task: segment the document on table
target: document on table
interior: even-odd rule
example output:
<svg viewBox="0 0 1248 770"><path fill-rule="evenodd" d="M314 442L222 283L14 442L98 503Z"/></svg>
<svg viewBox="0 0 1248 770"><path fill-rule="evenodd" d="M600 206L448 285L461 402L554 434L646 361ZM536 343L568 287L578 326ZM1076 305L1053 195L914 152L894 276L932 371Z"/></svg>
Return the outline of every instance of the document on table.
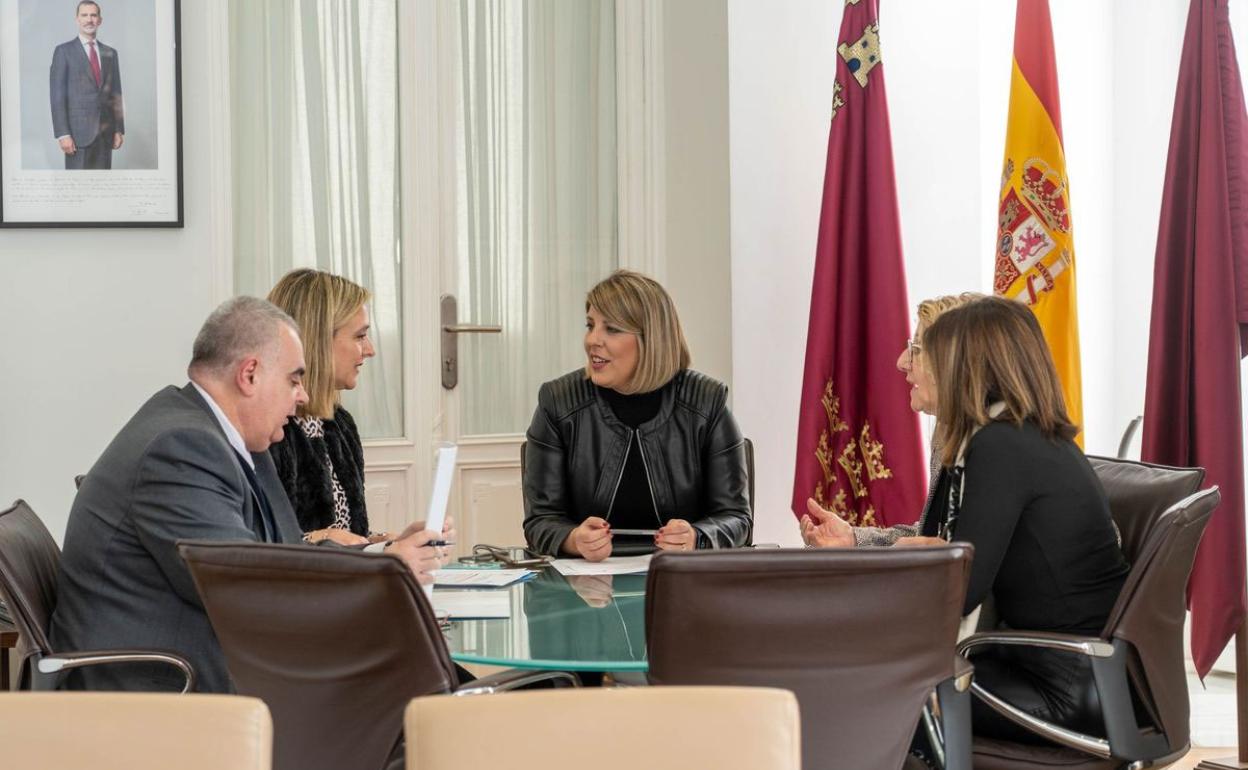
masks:
<svg viewBox="0 0 1248 770"><path fill-rule="evenodd" d="M449 590L439 589L433 592L432 603L435 612L449 614L451 620L494 618L508 618L511 614L510 591L496 590Z"/></svg>
<svg viewBox="0 0 1248 770"><path fill-rule="evenodd" d="M556 559L552 563L555 569L564 576L585 575L617 575L634 574L647 572L652 554L623 557L611 557L599 562L592 562L581 559Z"/></svg>
<svg viewBox="0 0 1248 770"><path fill-rule="evenodd" d="M535 574L534 570L520 569L440 569L434 572L436 586L479 587L503 587L523 579L530 575Z"/></svg>

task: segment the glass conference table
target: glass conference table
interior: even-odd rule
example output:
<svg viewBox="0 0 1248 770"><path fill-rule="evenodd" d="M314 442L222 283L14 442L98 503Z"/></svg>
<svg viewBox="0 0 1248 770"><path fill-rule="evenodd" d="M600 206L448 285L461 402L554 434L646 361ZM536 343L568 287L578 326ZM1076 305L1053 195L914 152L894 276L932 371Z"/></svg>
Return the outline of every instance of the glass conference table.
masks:
<svg viewBox="0 0 1248 770"><path fill-rule="evenodd" d="M644 626L644 602L645 574L602 576L564 576L548 566L533 578L501 589L474 589L507 592L510 605L509 618L452 620L445 633L452 658L458 662L510 667L573 671L647 671Z"/></svg>

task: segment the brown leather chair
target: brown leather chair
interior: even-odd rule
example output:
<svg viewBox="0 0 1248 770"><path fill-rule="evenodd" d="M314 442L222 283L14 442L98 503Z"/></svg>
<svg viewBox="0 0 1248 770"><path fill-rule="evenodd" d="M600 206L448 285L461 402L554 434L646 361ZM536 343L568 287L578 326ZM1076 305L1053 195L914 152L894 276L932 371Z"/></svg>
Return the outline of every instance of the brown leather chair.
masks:
<svg viewBox="0 0 1248 770"><path fill-rule="evenodd" d="M268 770L271 765L272 724L266 706L258 699L223 695L90 692L86 693L28 693L0 694L0 754L6 767L48 770L168 770Z"/></svg>
<svg viewBox="0 0 1248 770"><path fill-rule="evenodd" d="M406 709L407 768L423 770L460 770L467 760L472 764L497 764L489 756L463 750L487 736L501 764L512 770L685 770L689 768L713 768L717 770L800 770L799 708L793 693L777 689L718 687L667 687L620 690L591 689L520 693L486 699L418 698Z"/></svg>
<svg viewBox="0 0 1248 770"><path fill-rule="evenodd" d="M57 573L61 551L47 529L26 502L19 499L0 513L0 599L4 600L19 635L18 689L52 690L56 688L63 671L86 666L113 663L154 662L170 665L179 669L185 678L184 693L193 689L195 681L192 665L182 657L171 652L148 650L124 650L53 652L48 634L50 620L56 604Z"/></svg>
<svg viewBox="0 0 1248 770"><path fill-rule="evenodd" d="M263 698L272 712L275 731L274 766L280 770L315 768L377 770L401 755L403 707L416 696L447 693L476 694L515 688L546 680L575 685L574 675L558 672L505 672L461 686L431 607L410 569L398 557L333 547L183 540L177 547L189 568L220 643L238 693Z"/></svg>
<svg viewBox="0 0 1248 770"><path fill-rule="evenodd" d="M1105 489L1131 570L1101 635L1090 638L1015 630L979 633L961 642L958 651L966 653L984 645L1007 644L1061 649L1090 656L1105 719L1106 739L1058 729L1012 707L975 684L971 692L1006 717L1058 745L1034 746L980 738L974 739L974 767L989 770L1059 767L1075 770L1115 770L1119 768L1165 766L1183 756L1189 749L1189 707L1182 639L1186 605L1186 586L1200 537L1221 496L1216 488L1195 492L1203 480L1204 469L1167 467L1091 456L1091 461Z"/></svg>
<svg viewBox="0 0 1248 770"><path fill-rule="evenodd" d="M947 546L903 549L724 551L686 554L663 552L652 559L647 584L646 629L651 685L726 685L776 687L794 691L801 706L803 768L865 768L895 770L904 764L924 703L935 687L940 695L947 768L970 768L969 667L953 654L973 551L967 543Z"/></svg>

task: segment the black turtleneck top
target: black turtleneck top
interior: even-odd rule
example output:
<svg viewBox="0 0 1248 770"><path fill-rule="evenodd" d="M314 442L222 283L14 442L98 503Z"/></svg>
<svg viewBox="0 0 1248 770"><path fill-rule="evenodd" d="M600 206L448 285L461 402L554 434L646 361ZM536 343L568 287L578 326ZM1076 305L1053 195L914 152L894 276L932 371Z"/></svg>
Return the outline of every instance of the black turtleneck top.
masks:
<svg viewBox="0 0 1248 770"><path fill-rule="evenodd" d="M645 461L637 434L638 428L656 417L662 405L664 387L647 393L625 395L611 389L598 387L598 392L618 420L633 431L623 471L616 490L608 521L613 529L658 529L663 523L656 512L653 497L646 472Z"/></svg>

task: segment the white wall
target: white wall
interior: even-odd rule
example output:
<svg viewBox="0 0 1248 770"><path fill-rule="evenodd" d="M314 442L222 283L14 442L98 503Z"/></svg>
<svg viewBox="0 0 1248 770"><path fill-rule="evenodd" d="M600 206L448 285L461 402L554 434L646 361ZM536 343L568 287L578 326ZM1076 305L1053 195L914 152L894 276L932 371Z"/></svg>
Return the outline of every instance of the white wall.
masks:
<svg viewBox="0 0 1248 770"><path fill-rule="evenodd" d="M4 308L4 333L0 351L0 401L4 426L0 433L0 506L20 497L26 499L60 541L74 493L73 476L87 471L115 433L144 400L165 384L183 384L193 335L224 290L218 265L226 245L219 218L228 204L228 185L219 185L221 170L229 167L221 140L229 121L221 111L221 82L229 73L214 60L218 0L182 0L182 75L185 229L164 230L64 229L0 230L0 307Z"/></svg>
<svg viewBox="0 0 1248 770"><path fill-rule="evenodd" d="M663 51L666 181L666 260L664 281L680 311L681 319L694 360L693 367L728 384L732 394L732 319L729 262L730 247L728 85L725 75L728 57L726 0L682 0L663 4Z"/></svg>

